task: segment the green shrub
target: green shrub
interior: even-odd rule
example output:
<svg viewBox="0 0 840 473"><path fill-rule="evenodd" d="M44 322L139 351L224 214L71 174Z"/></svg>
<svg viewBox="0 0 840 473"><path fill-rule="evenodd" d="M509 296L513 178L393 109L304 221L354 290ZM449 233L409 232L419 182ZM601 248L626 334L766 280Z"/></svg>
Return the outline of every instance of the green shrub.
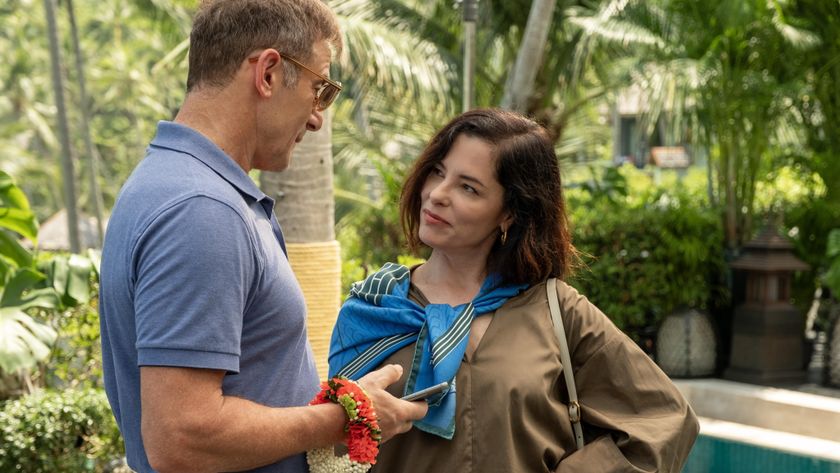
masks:
<svg viewBox="0 0 840 473"><path fill-rule="evenodd" d="M62 312L45 314L44 319L49 321L52 327L56 327L58 337L51 350L50 356L44 367L44 383L47 387L56 389L103 388L100 334L100 326L96 293L97 284L93 284L93 296L86 304L82 304Z"/></svg>
<svg viewBox="0 0 840 473"><path fill-rule="evenodd" d="M833 229L837 228L840 221L840 207L837 203L828 201L822 198L816 197L786 207L784 214L784 224L795 247L797 256L810 265L810 270L796 273L793 282L793 290L792 294L796 305L803 312L807 311L812 301L814 290L820 282L820 275L829 270L831 258L826 256L829 248L829 235Z"/></svg>
<svg viewBox="0 0 840 473"><path fill-rule="evenodd" d="M641 199L638 195L625 199L613 194L623 186L612 186L610 194L588 193L569 193L574 245L583 253L585 267L577 272L570 281L621 328L632 336L646 328L658 326L662 318L681 306L707 308L713 300L717 307L729 297L724 282L723 234L719 214L709 208L700 196L675 193L671 194L655 189Z"/></svg>
<svg viewBox="0 0 840 473"><path fill-rule="evenodd" d="M85 390L43 391L15 400L7 401L0 412L0 472L52 473L57 472L104 472L108 465L123 456L123 444L103 390L85 389Z"/></svg>

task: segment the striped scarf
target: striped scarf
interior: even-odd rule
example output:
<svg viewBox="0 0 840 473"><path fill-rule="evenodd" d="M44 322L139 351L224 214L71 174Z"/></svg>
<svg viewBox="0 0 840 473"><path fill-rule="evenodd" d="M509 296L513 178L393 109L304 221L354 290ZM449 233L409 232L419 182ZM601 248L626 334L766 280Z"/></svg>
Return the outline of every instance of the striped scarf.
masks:
<svg viewBox="0 0 840 473"><path fill-rule="evenodd" d="M424 308L409 299L410 270L402 265L387 263L381 269L364 280L353 284L348 298L342 307L331 340L329 360L331 377L339 374L355 380L375 369L389 356L403 347L416 342L413 361L405 387L406 394L446 381L452 386L448 391L430 398L428 415L414 424L422 430L451 440L455 427L455 376L463 358L473 317L493 312L528 285L498 286L499 278L493 274L487 278L473 301L453 307L446 304L429 304Z"/></svg>

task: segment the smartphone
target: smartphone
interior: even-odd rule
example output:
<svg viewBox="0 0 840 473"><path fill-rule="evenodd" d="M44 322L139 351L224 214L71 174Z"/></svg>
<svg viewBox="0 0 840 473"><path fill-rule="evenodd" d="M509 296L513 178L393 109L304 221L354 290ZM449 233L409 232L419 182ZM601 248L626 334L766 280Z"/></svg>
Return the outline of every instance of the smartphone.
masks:
<svg viewBox="0 0 840 473"><path fill-rule="evenodd" d="M449 382L443 382L441 383L405 396L400 399L408 401L413 401L424 400L433 395L445 391L449 386Z"/></svg>

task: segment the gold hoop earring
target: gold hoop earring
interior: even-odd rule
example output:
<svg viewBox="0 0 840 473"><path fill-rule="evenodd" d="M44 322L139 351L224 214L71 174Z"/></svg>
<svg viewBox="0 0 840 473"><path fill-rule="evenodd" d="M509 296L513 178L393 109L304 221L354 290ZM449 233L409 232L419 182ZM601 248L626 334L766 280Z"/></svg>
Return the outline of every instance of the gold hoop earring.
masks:
<svg viewBox="0 0 840 473"><path fill-rule="evenodd" d="M507 238L507 230L505 229L506 230L502 230L501 239L501 244L504 245L506 244Z"/></svg>

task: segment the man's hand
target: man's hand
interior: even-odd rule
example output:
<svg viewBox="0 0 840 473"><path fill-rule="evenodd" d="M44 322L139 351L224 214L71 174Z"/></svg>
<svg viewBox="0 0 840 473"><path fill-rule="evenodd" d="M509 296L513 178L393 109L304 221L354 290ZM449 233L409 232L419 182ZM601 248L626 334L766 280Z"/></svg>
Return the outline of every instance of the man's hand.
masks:
<svg viewBox="0 0 840 473"><path fill-rule="evenodd" d="M425 401L410 402L401 400L393 396L384 389L399 380L403 372L402 366L392 364L367 374L358 380L359 384L363 387L373 401L382 433L382 442L386 441L398 434L403 433L411 429L413 421L423 418L426 414L428 407Z"/></svg>

